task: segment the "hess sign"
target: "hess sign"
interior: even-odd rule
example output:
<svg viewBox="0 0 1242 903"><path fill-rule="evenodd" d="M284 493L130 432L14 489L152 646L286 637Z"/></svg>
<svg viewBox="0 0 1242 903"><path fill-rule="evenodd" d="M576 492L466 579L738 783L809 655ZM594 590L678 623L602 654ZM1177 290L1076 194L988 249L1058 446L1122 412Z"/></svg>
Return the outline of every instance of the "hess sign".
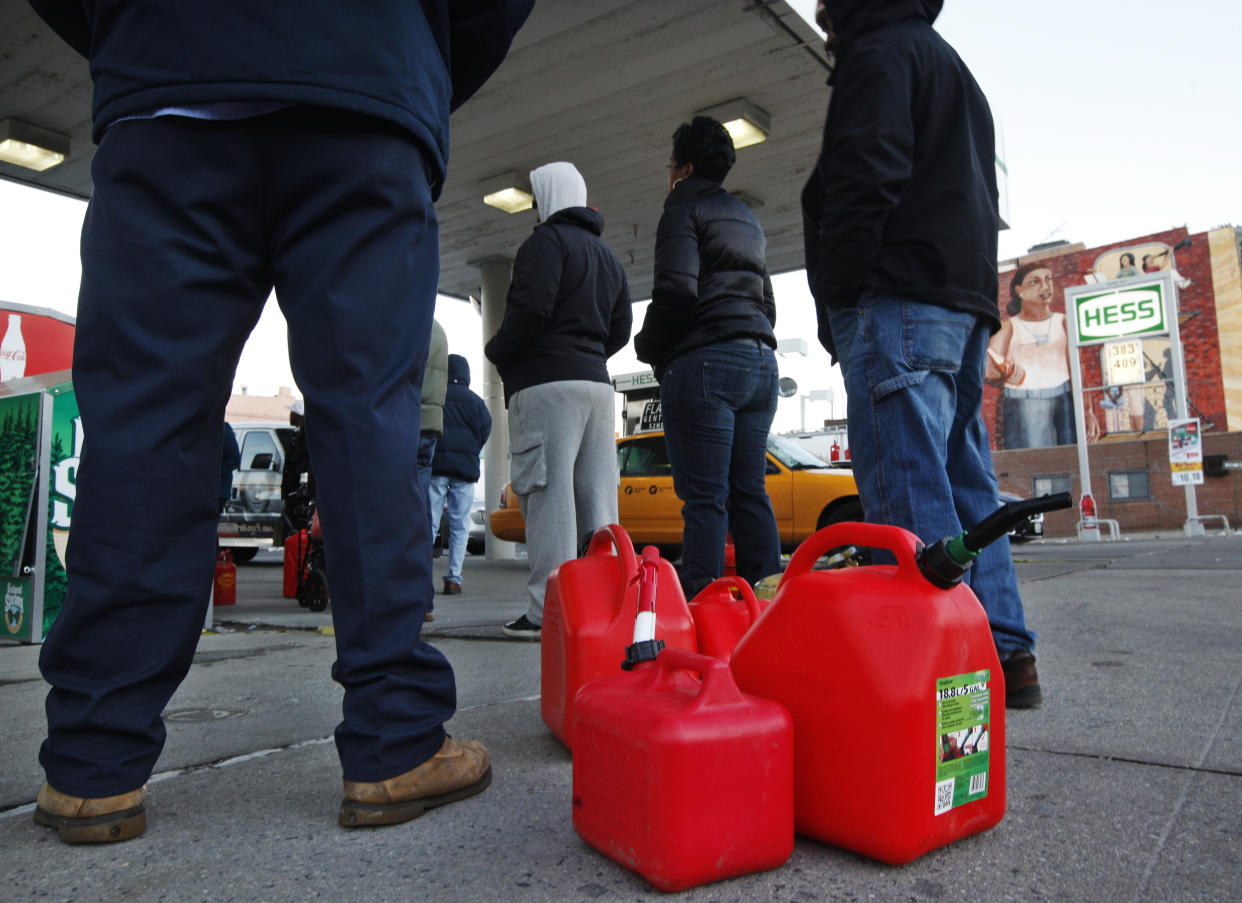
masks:
<svg viewBox="0 0 1242 903"><path fill-rule="evenodd" d="M1130 335L1168 332L1162 284L1157 283L1131 288L1077 296L1074 300L1077 329L1080 341L1102 340Z"/></svg>

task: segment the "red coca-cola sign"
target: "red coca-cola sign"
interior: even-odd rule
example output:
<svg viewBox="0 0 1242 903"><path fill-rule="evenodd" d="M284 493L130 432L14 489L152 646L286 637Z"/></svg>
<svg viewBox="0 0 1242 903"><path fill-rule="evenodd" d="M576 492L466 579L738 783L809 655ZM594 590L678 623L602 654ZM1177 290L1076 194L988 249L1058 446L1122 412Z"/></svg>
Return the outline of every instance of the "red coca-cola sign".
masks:
<svg viewBox="0 0 1242 903"><path fill-rule="evenodd" d="M46 309L14 304L2 304L0 308L0 382L71 368L75 325L74 318Z"/></svg>

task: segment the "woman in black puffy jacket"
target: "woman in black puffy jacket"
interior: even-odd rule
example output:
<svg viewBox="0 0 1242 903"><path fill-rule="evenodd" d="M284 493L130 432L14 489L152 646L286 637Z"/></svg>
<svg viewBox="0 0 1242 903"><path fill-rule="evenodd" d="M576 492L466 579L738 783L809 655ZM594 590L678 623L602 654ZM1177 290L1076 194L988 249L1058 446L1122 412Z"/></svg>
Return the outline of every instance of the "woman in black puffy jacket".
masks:
<svg viewBox="0 0 1242 903"><path fill-rule="evenodd" d="M765 486L766 442L777 404L775 305L765 260L765 237L757 218L743 202L731 196L721 184L736 159L732 139L719 121L697 116L675 131L669 169L669 193L657 232L652 300L635 344L639 359L652 365L660 386L666 440L677 496L683 501L683 548L680 576L688 598L723 573L726 533L732 531L738 574L752 583L780 570L780 537Z"/></svg>

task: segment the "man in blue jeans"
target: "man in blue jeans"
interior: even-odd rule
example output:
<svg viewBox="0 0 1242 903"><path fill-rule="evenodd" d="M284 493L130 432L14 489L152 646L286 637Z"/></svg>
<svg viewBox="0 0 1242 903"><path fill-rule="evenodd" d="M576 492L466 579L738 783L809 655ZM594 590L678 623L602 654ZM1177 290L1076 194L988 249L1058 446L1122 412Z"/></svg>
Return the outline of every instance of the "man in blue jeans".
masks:
<svg viewBox="0 0 1242 903"><path fill-rule="evenodd" d="M444 728L456 706L454 672L444 656L419 638L432 590L426 495L415 474L421 377L426 358L438 270L438 228L434 202L446 175L449 116L499 65L532 0L349 5L309 0L296 6L225 0L199 4L138 0L33 0L37 12L89 62L93 80L94 191L82 230L82 272L72 374L87 442L78 471L65 604L41 651L48 731L39 756L48 780L39 791L34 819L71 843L121 841L146 831L146 783L166 738L160 714L191 666L211 580L223 415L239 355L273 287L288 323L290 364L303 394L332 592L337 656L331 674L343 687L342 719L334 732L345 784L338 820L343 827L394 824L484 790L491 778L490 759L482 744L448 737ZM141 462L144 491L137 500L132 490L134 462ZM273 799L302 792L295 788L268 788Z"/></svg>
<svg viewBox="0 0 1242 903"><path fill-rule="evenodd" d="M816 302L821 343L841 362L848 399L849 432L855 476L868 521L902 526L929 543L976 525L998 507L997 488L981 409L987 342L1000 325L997 304L997 199L994 130L986 99L956 52L931 28L943 0L826 0L818 5L817 19L837 60L832 76L833 93L819 161L803 193L808 279ZM1007 542L983 550L967 577L988 616L1003 669L1008 707L1034 707L1042 702L1033 653L1035 636L1027 628Z"/></svg>

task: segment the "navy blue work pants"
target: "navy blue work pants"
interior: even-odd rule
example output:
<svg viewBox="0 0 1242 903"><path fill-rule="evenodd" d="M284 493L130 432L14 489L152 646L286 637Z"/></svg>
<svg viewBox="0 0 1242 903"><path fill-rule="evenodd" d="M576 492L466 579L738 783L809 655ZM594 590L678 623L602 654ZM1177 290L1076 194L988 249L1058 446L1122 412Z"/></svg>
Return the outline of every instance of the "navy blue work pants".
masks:
<svg viewBox="0 0 1242 903"><path fill-rule="evenodd" d="M120 122L106 131L93 162L94 191L82 232L83 269L72 374L85 435L68 549L69 595L40 655L41 670L52 687L47 699L48 736L39 756L52 787L74 796L99 797L131 791L147 781L165 741L161 713L189 669L203 621L215 560L216 488L223 416L239 354L273 286L287 321L291 368L306 400L309 448L317 479L337 646L333 676L344 688L343 718L335 734L345 780L376 782L415 767L437 752L456 703L452 668L419 634L431 591L427 494L416 481L420 396L438 276L438 230L420 145L405 133L376 119L331 110L295 108L238 122L167 118Z"/></svg>

